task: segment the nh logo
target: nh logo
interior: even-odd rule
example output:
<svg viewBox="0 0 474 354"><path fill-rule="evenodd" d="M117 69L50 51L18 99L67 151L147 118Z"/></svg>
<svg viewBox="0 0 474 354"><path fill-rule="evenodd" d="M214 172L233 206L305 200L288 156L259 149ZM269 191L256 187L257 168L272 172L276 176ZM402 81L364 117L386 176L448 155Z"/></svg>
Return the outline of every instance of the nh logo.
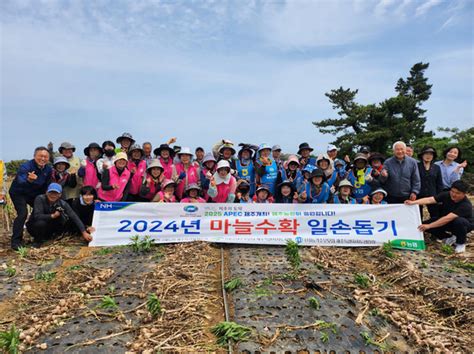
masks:
<svg viewBox="0 0 474 354"><path fill-rule="evenodd" d="M101 203L100 206L101 209L112 209L113 207L113 205L108 203Z"/></svg>

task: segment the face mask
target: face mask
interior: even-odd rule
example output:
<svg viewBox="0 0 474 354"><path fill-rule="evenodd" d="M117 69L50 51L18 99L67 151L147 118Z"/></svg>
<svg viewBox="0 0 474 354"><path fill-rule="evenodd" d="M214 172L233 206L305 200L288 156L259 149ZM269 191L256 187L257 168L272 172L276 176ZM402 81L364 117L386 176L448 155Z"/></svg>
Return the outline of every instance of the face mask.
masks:
<svg viewBox="0 0 474 354"><path fill-rule="evenodd" d="M113 150L107 150L109 149L105 150L105 154L107 157L111 157L115 155L115 151Z"/></svg>

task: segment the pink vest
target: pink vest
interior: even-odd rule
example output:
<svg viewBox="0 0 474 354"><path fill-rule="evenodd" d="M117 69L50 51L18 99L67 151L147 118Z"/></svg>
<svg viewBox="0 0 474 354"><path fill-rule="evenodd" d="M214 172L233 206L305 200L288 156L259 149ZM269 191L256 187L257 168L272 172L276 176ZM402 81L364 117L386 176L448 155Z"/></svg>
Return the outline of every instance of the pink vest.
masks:
<svg viewBox="0 0 474 354"><path fill-rule="evenodd" d="M128 161L128 169L131 171L134 167L136 170L132 177L131 182L129 193L133 195L138 195L145 171L146 171L146 160L141 160L136 166L135 162L131 161Z"/></svg>
<svg viewBox="0 0 474 354"><path fill-rule="evenodd" d="M199 180L199 168L194 165L190 165L186 171L183 164L182 163L178 163L175 167L176 167L176 172L179 177L180 173L184 172L186 173L186 177L178 183L176 190L176 194L179 199L181 199L182 198L186 187L190 184L197 184Z"/></svg>
<svg viewBox="0 0 474 354"><path fill-rule="evenodd" d="M231 176L230 181L228 184L223 183L219 184L216 186L217 190L217 196L211 199L215 202L218 203L226 203L229 194L235 193L236 187L236 181L235 177Z"/></svg>
<svg viewBox="0 0 474 354"><path fill-rule="evenodd" d="M181 198L181 203L206 203L206 200L200 197L196 198L196 201L191 201L191 198L187 197L182 199Z"/></svg>
<svg viewBox="0 0 474 354"><path fill-rule="evenodd" d="M168 159L168 163L165 162L163 158L160 157L160 161L164 169L164 171L163 173L166 179L172 179L173 171L174 163L173 165L173 160L171 157Z"/></svg>
<svg viewBox="0 0 474 354"><path fill-rule="evenodd" d="M152 178L148 175L147 174L146 181L146 185L150 190L150 192L145 196L143 197L149 200L152 200L156 194L158 189L159 184L156 184Z"/></svg>
<svg viewBox="0 0 474 354"><path fill-rule="evenodd" d="M84 176L83 181L83 185L86 186L91 186L95 188L98 188L99 180L97 176L97 170L95 165L95 161L93 162L92 162L88 159L86 159L85 175Z"/></svg>
<svg viewBox="0 0 474 354"><path fill-rule="evenodd" d="M101 200L113 202L111 201L119 201L122 199L124 190L130 178L131 173L127 168L123 171L121 176L119 176L118 172L115 166L114 166L109 169L108 170L110 178L109 179L109 184L112 185L118 184L119 188L108 191L103 190L101 186L98 191L98 195Z"/></svg>

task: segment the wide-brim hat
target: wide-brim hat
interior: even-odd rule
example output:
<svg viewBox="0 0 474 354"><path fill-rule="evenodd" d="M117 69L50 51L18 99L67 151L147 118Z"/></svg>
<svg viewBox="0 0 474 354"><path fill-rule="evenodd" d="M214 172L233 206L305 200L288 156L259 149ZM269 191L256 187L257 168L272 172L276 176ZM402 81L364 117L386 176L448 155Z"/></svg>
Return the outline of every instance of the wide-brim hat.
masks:
<svg viewBox="0 0 474 354"><path fill-rule="evenodd" d="M310 145L306 142L299 144L299 149L297 153L300 155L301 155L301 151L305 149L307 149L311 151L315 150L314 149L310 147Z"/></svg>
<svg viewBox="0 0 474 354"><path fill-rule="evenodd" d="M186 188L186 192L188 192L193 189L200 191L201 189L201 187L197 184L196 183L193 183L189 184Z"/></svg>
<svg viewBox="0 0 474 354"><path fill-rule="evenodd" d="M293 182L291 182L291 181L287 179L287 180L282 181L279 185L278 183L278 188L280 189L284 186L290 186L288 187L293 188Z"/></svg>
<svg viewBox="0 0 474 354"><path fill-rule="evenodd" d="M205 154L204 158L203 156L202 164L205 164L206 162L213 161L214 163L218 163L217 162L214 156L210 151L209 153Z"/></svg>
<svg viewBox="0 0 474 354"><path fill-rule="evenodd" d="M317 159L316 163L318 166L320 162L325 160L326 162L327 160L328 164L331 164L331 160L327 154L322 154L320 155L319 155Z"/></svg>
<svg viewBox="0 0 474 354"><path fill-rule="evenodd" d="M130 133L125 132L115 140L119 144L121 144L121 141L125 138L130 140L132 146L135 142L135 141Z"/></svg>
<svg viewBox="0 0 474 354"><path fill-rule="evenodd" d="M61 152L66 149L71 149L74 153L76 150L76 149L74 145L68 142L63 142L58 149L59 153L63 153Z"/></svg>
<svg viewBox="0 0 474 354"><path fill-rule="evenodd" d="M181 155L187 155L191 156L191 159L194 155L189 147L182 147L180 151L179 151L177 155L178 155L178 157Z"/></svg>
<svg viewBox="0 0 474 354"><path fill-rule="evenodd" d="M91 148L95 148L99 150L99 151L102 156L103 151L102 147L99 144L95 143L90 143L84 150L84 155L89 156L89 152Z"/></svg>
<svg viewBox="0 0 474 354"><path fill-rule="evenodd" d="M150 163L147 168L147 171L150 171L150 169L155 168L160 168L163 172L164 170L164 169L161 163L158 159L154 159L150 161Z"/></svg>
<svg viewBox="0 0 474 354"><path fill-rule="evenodd" d="M418 155L419 159L422 159L422 156L426 153L432 153L433 155L433 159L434 161L437 157L437 154L436 149L431 146L424 146Z"/></svg>
<svg viewBox="0 0 474 354"><path fill-rule="evenodd" d="M132 152L137 150L140 151L142 157L143 156L145 155L144 151L140 145L138 144L133 144L129 149L128 153L130 157L132 154Z"/></svg>
<svg viewBox="0 0 474 354"><path fill-rule="evenodd" d="M249 151L250 153L250 158L252 158L254 154L255 150L254 151L255 146L253 146L250 144L240 144L238 145L242 147L241 148L238 153L240 159L243 152L244 151Z"/></svg>
<svg viewBox="0 0 474 354"><path fill-rule="evenodd" d="M373 160L380 160L383 164L385 160L385 156L377 152L373 152L375 153L371 153L368 159L369 164L371 164Z"/></svg>
<svg viewBox="0 0 474 354"><path fill-rule="evenodd" d="M272 149L273 148L269 145L265 143L261 143L263 144L260 144L258 148L258 152L262 152L260 151L267 149L271 151Z"/></svg>
<svg viewBox="0 0 474 354"><path fill-rule="evenodd" d="M126 153L124 152L120 152L115 155L114 154L113 161L114 163L118 161L119 160L124 159L122 160L128 161L128 157Z"/></svg>
<svg viewBox="0 0 474 354"><path fill-rule="evenodd" d="M364 160L367 164L368 160L368 159L366 155L362 153L358 153L355 155L354 162L355 164L355 161L360 160Z"/></svg>
<svg viewBox="0 0 474 354"><path fill-rule="evenodd" d="M221 145L218 150L219 153L222 154L224 149L230 149L232 151L232 155L233 155L237 152L236 151L233 145L234 144L227 143L225 143Z"/></svg>
<svg viewBox="0 0 474 354"><path fill-rule="evenodd" d="M345 179L343 180L339 183L338 188L339 190L342 187L346 186L351 188L352 190L354 187L350 181L346 179Z"/></svg>
<svg viewBox="0 0 474 354"><path fill-rule="evenodd" d="M285 163L285 168L288 168L289 164L293 162L294 163L296 163L299 168L300 164L299 159L296 155L290 155Z"/></svg>
<svg viewBox="0 0 474 354"><path fill-rule="evenodd" d="M175 151L167 144L161 144L158 148L154 149L154 153L156 156L160 156L162 151L165 150L169 151L171 157L174 157L175 153Z"/></svg>
<svg viewBox="0 0 474 354"><path fill-rule="evenodd" d="M263 184L264 185L259 186L256 190L256 193L258 193L258 192L263 190L267 191L270 196L272 194L270 188L267 186Z"/></svg>
<svg viewBox="0 0 474 354"><path fill-rule="evenodd" d="M317 168L315 169L311 172L310 179L311 179L315 177L322 177L324 181L325 176L324 172L321 169Z"/></svg>
<svg viewBox="0 0 474 354"><path fill-rule="evenodd" d="M221 160L217 163L217 167L216 170L218 170L222 168L226 168L230 170L231 169L230 164L227 160Z"/></svg>
<svg viewBox="0 0 474 354"><path fill-rule="evenodd" d="M70 164L66 157L60 156L59 156L54 158L53 166L60 163L65 163L67 167L65 168L68 169L70 168Z"/></svg>
<svg viewBox="0 0 474 354"><path fill-rule="evenodd" d="M162 183L161 187L163 190L168 186L173 185L175 188L177 184L173 180L169 179L165 179Z"/></svg>

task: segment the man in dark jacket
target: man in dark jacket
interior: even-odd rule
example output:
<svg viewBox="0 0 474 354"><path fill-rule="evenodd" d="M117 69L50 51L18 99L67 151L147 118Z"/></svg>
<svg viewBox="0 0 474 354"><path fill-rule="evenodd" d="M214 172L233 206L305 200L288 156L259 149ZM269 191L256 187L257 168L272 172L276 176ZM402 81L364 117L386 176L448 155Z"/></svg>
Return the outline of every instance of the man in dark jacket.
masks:
<svg viewBox="0 0 474 354"><path fill-rule="evenodd" d="M34 246L39 247L45 241L63 233L66 230L68 222L71 221L79 230L86 241L91 241L92 238L89 232L84 225L68 203L61 199L62 187L56 183L51 183L48 188L46 193L36 197L34 203L33 212L27 224L28 232L34 237Z"/></svg>
<svg viewBox="0 0 474 354"><path fill-rule="evenodd" d="M450 191L443 192L435 196L423 198L415 201L407 200L404 204L413 205L429 205L438 203L440 210L439 218L433 218L425 222L417 228L422 232L427 231L431 234L439 239L444 239L447 245L455 245L455 253L461 253L465 252L467 234L474 229L474 223L472 211L472 204L466 196L469 188L465 182L458 180L453 183Z"/></svg>
<svg viewBox="0 0 474 354"><path fill-rule="evenodd" d="M38 147L35 150L33 159L21 165L11 186L9 192L12 201L16 210L17 214L13 224L13 232L11 242L12 249L17 250L22 245L23 229L28 214L27 205L33 206L34 201L37 196L44 193L51 180L52 168L48 165L49 159L49 150L45 147Z"/></svg>

